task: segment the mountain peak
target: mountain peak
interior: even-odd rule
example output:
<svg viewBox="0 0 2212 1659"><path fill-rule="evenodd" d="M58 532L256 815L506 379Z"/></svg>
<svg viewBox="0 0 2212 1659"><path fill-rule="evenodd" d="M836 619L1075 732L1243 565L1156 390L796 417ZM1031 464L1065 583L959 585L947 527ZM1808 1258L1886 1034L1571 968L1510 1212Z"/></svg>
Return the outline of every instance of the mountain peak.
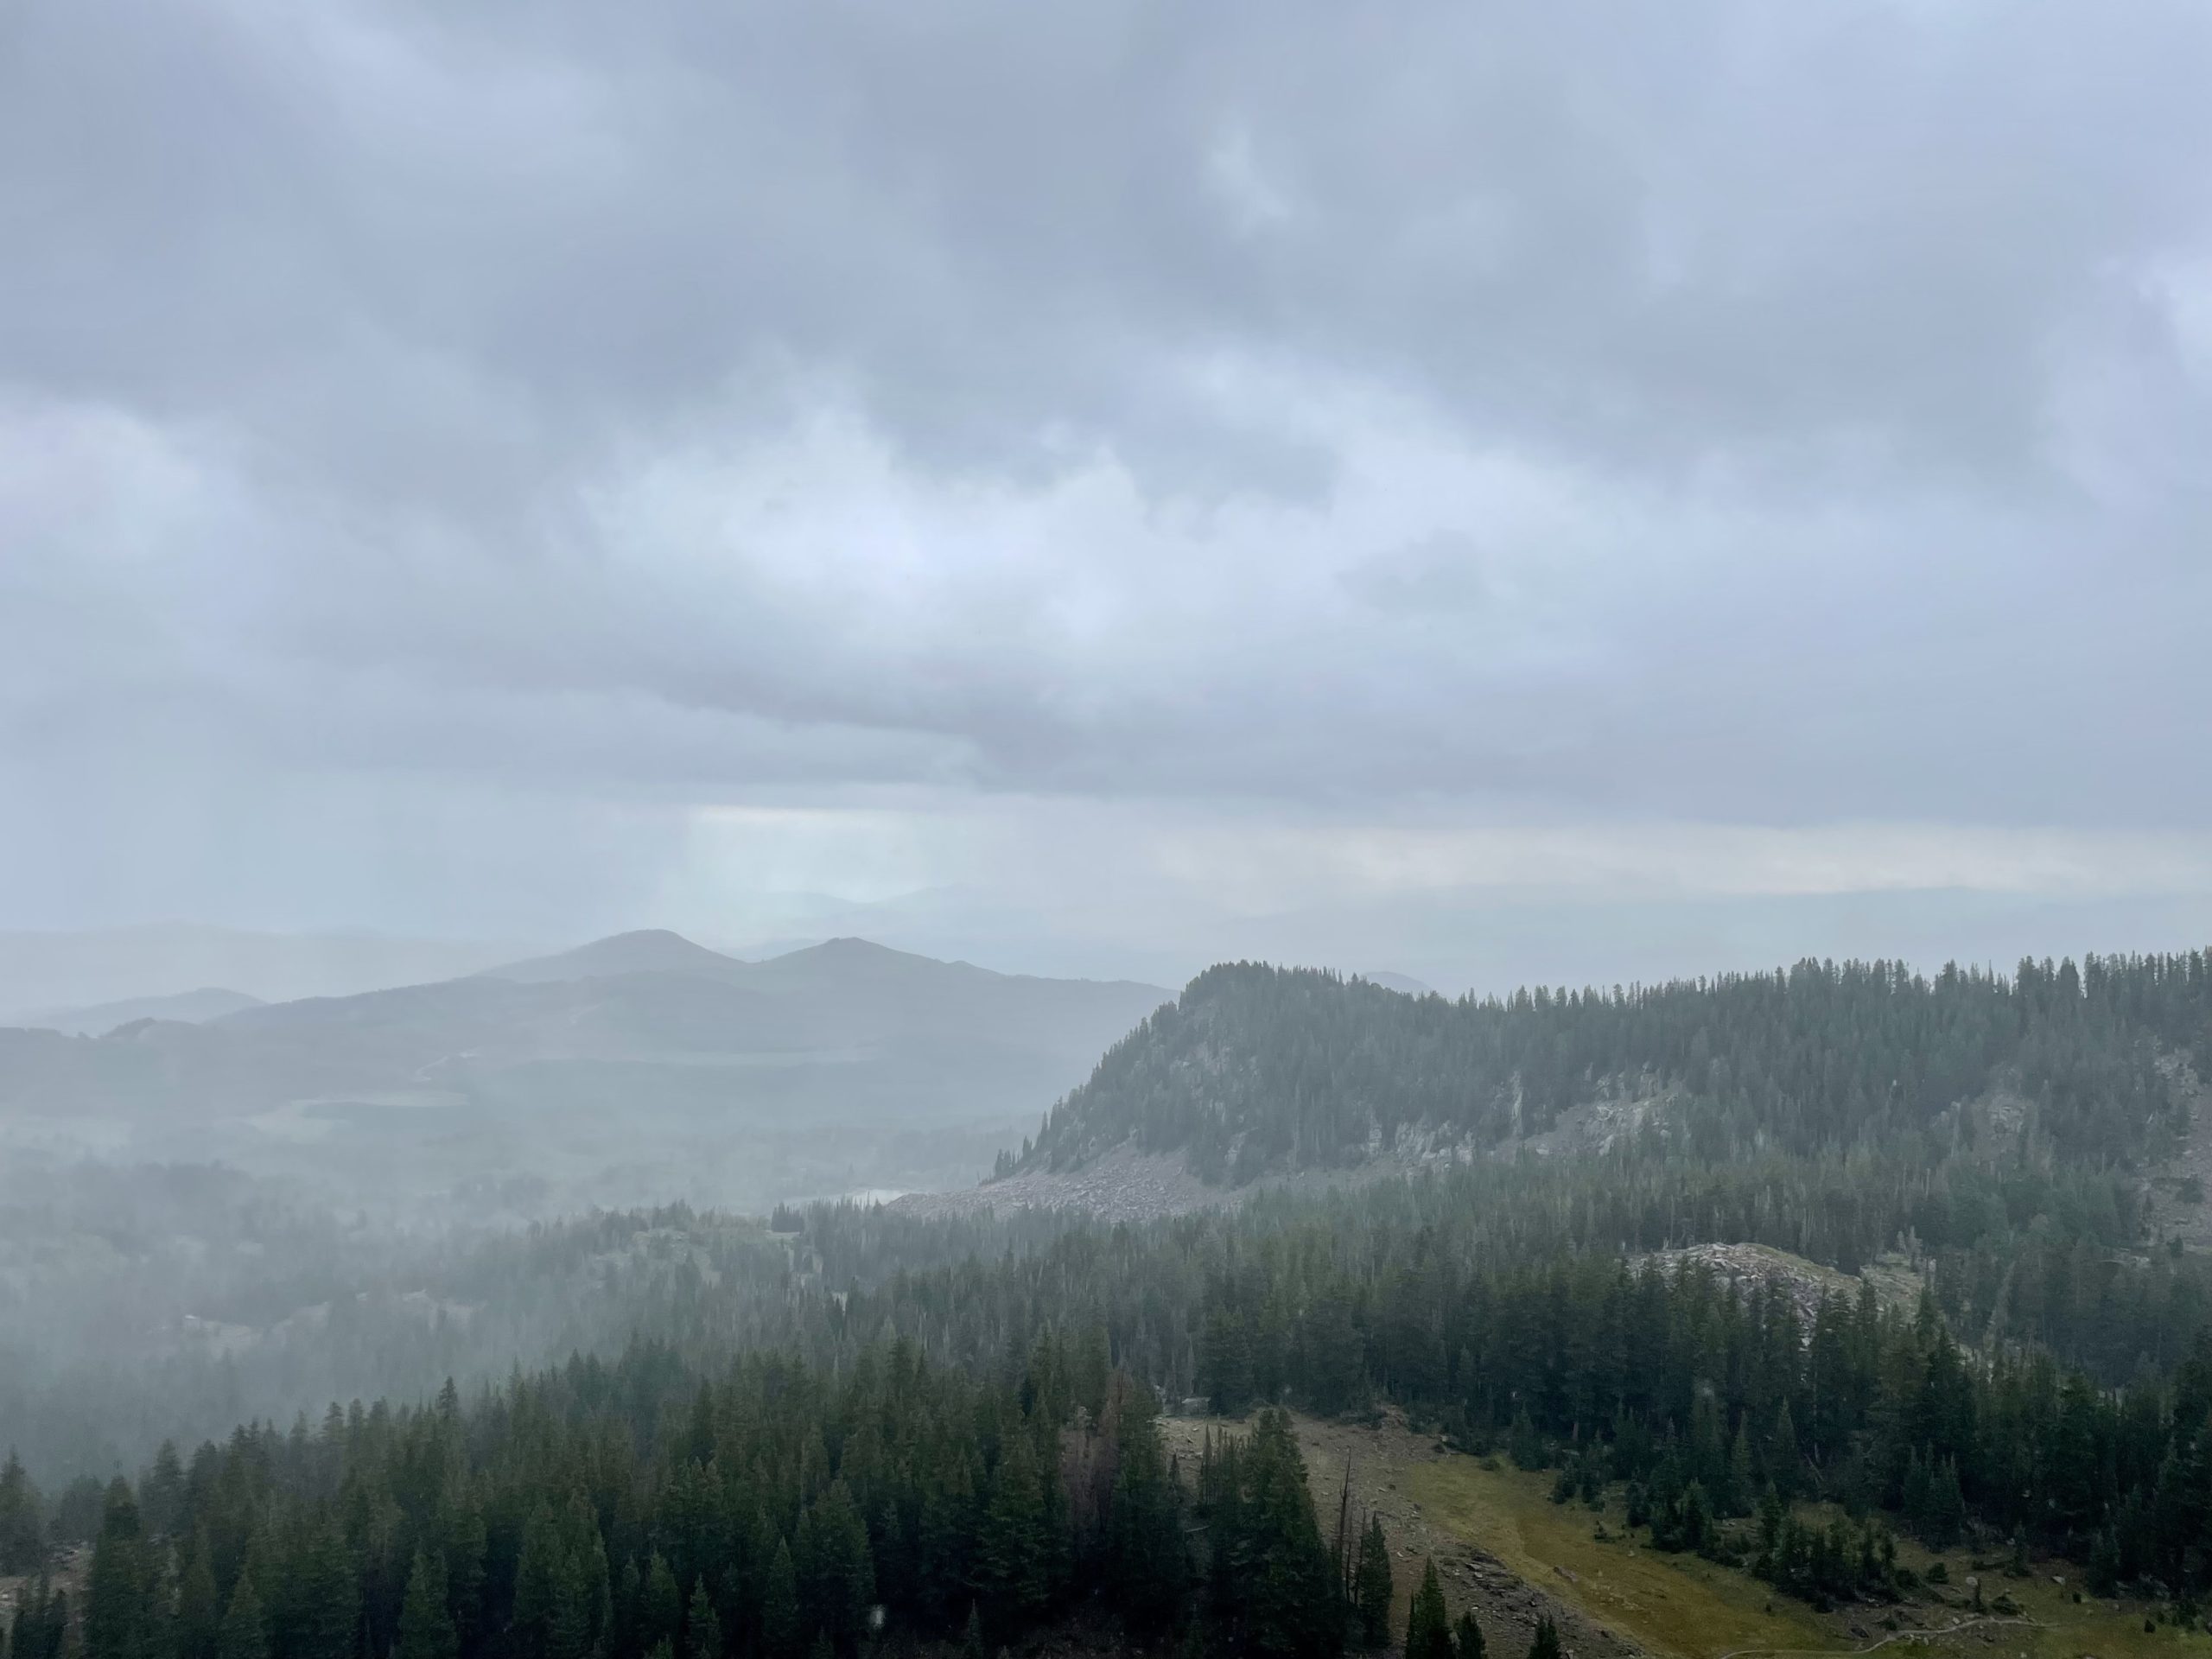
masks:
<svg viewBox="0 0 2212 1659"><path fill-rule="evenodd" d="M614 934L565 951L489 969L481 976L524 982L543 982L654 972L667 972L727 976L741 964L667 929L641 929Z"/></svg>

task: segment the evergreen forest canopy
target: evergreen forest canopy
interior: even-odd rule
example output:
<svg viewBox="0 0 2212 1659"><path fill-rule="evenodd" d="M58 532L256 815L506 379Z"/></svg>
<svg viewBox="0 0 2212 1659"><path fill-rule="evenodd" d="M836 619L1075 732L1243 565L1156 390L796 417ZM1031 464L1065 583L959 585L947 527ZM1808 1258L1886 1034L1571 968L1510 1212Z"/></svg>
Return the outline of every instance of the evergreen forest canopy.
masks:
<svg viewBox="0 0 2212 1659"><path fill-rule="evenodd" d="M1179 1152L1209 1181L1242 1183L1279 1170L1356 1164L1420 1131L1479 1151L1553 1128L1566 1112L1609 1094L1674 1096L1673 1129L1714 1160L1754 1147L1808 1155L1913 1142L1935 1157L1971 1128L1970 1103L2004 1090L2032 1106L2033 1129L2061 1158L2102 1162L2156 1150L2187 1124L2188 1090L2173 1061L2212 1052L2212 963L2195 953L2023 963L2009 978L1952 964L1930 979L1894 962L1802 963L1789 970L1607 990L1522 990L1508 998L1410 997L1324 971L1241 963L1212 968L1107 1054L1090 1079L1052 1110L1020 1165L1072 1167L1126 1142L1147 1152Z"/></svg>
<svg viewBox="0 0 2212 1659"><path fill-rule="evenodd" d="M1730 1562L1810 1603L1885 1599L1910 1587L1892 1541L2055 1552L2101 1594L2126 1586L2185 1604L2212 1591L2212 1294L2204 1256L2154 1229L2145 1173L2185 1135L2212 1014L2205 957L2027 964L2012 978L1854 964L1635 991L1446 1003L1316 974L1217 968L1116 1049L1050 1119L1031 1165L1067 1166L1131 1139L1227 1179L1357 1160L1411 1128L1504 1148L1611 1088L1669 1102L1657 1123L1571 1153L1450 1160L1402 1179L1249 1193L1241 1205L1134 1227L1036 1211L933 1220L843 1204L779 1213L766 1226L676 1210L595 1217L462 1249L426 1267L435 1293L537 1306L531 1370L511 1372L459 1326L426 1335L385 1401L162 1448L128 1482L0 1471L0 1572L37 1573L55 1544L92 1543L82 1584L32 1579L9 1659L786 1659L853 1653L887 1634L990 1651L1072 1615L1122 1619L1133 1640L1249 1656L1330 1656L1377 1632L1375 1552L1316 1513L1280 1405L1341 1417L1392 1404L1459 1446L1551 1471L1560 1501L1612 1492L1651 1545ZM1885 1304L1866 1282L1812 1300L1655 1254L1707 1242L1770 1244L1849 1274L1879 1257L1909 1262L1925 1284L1916 1300ZM1158 1402L1194 1397L1228 1415L1194 1468L1166 1458ZM1841 1517L1816 1524L1796 1505L1818 1497Z"/></svg>

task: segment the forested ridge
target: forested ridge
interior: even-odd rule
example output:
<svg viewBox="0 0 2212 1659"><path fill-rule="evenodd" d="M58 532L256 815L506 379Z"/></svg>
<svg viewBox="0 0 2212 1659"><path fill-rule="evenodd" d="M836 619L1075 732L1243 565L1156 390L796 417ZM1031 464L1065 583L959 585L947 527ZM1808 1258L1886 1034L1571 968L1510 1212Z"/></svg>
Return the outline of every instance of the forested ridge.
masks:
<svg viewBox="0 0 2212 1659"><path fill-rule="evenodd" d="M1053 1109L1020 1163L1065 1168L1122 1144L1183 1154L1206 1179L1238 1184L1281 1169L1350 1165L1394 1147L1403 1131L1440 1132L1475 1150L1550 1128L1563 1112L1611 1090L1679 1096L1673 1127L1712 1158L1770 1146L1800 1154L1910 1141L1936 1155L1967 1130L1958 1109L1996 1089L2012 1090L2033 1108L2033 1127L2061 1155L2101 1162L2139 1154L2173 1132L2183 1105L2171 1061L2212 1046L2212 963L2201 952L2023 963L2009 976L1952 965L1929 978L1893 962L1802 963L1789 970L1604 990L1523 989L1507 998L1411 997L1331 973L1243 963L1212 968L1105 1056L1091 1078Z"/></svg>

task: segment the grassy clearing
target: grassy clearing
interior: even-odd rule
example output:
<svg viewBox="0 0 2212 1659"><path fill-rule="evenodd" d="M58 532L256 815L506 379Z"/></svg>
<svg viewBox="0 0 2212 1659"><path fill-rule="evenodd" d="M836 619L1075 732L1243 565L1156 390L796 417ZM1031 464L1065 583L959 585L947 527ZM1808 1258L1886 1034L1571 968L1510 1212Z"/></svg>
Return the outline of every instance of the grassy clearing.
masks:
<svg viewBox="0 0 2212 1659"><path fill-rule="evenodd" d="M1579 1503L1556 1506L1549 1499L1550 1478L1453 1456L1405 1469L1402 1479L1431 1524L1497 1556L1510 1569L1656 1655L1704 1659L1735 1653L1846 1654L1891 1636L1882 1622L1891 1610L1860 1607L1822 1616L1739 1572L1624 1541L1617 1502L1601 1517L1614 1538L1601 1542L1593 1535L1600 1516ZM1980 1574L1988 1599L2007 1592L2036 1628L1988 1624L1930 1643L1897 1637L1880 1649L1885 1656L1969 1653L2031 1659L2171 1659L2185 1655L2212 1656L2212 1637L2163 1626L2144 1631L2145 1605L2073 1600L2080 1573L2069 1564L2045 1564L2029 1580L2012 1581L1995 1570ZM1901 1625L1939 1628L1967 1617L1968 1559L1956 1552L1945 1560L1954 1584L1942 1592L1948 1605L1895 1610ZM1936 1558L1901 1538L1900 1560L1923 1573Z"/></svg>
<svg viewBox="0 0 2212 1659"><path fill-rule="evenodd" d="M1655 1653L1697 1659L1752 1646L1827 1649L1839 1645L1833 1630L1815 1616L1742 1575L1689 1557L1674 1556L1592 1536L1599 1516L1579 1503L1559 1506L1549 1500L1550 1477L1485 1467L1476 1459L1457 1455L1406 1471L1407 1487L1431 1522L1497 1557L1508 1568ZM1609 1529L1618 1533L1621 1522L1617 1506L1604 1517Z"/></svg>

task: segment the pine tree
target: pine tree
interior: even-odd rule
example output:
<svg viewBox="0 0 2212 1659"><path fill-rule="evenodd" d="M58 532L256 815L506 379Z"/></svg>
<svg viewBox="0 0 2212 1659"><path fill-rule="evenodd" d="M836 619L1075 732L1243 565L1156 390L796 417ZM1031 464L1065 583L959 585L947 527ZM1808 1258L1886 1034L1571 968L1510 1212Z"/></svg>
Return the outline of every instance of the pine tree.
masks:
<svg viewBox="0 0 2212 1659"><path fill-rule="evenodd" d="M835 1480L802 1519L794 1560L797 1570L803 1621L828 1636L834 1649L848 1652L858 1643L874 1599L874 1580L868 1535L843 1480Z"/></svg>
<svg viewBox="0 0 2212 1659"><path fill-rule="evenodd" d="M1387 1541L1379 1516L1371 1516L1361 1539L1353 1579L1352 1593L1362 1645L1373 1649L1386 1645L1389 1640L1389 1618L1394 1586Z"/></svg>
<svg viewBox="0 0 2212 1659"><path fill-rule="evenodd" d="M1241 1462L1242 1502L1227 1546L1232 1595L1243 1611L1249 1649L1268 1659L1312 1659L1340 1652L1345 1626L1342 1591L1314 1515L1301 1457L1285 1414L1271 1408L1259 1414Z"/></svg>
<svg viewBox="0 0 2212 1659"><path fill-rule="evenodd" d="M398 1624L395 1659L457 1659L459 1645L454 1626L448 1610L448 1588L442 1558L417 1550L410 1567Z"/></svg>
<svg viewBox="0 0 2212 1659"><path fill-rule="evenodd" d="M1471 1611L1463 1611L1453 1625L1453 1647L1456 1659L1485 1659L1486 1643L1479 1624Z"/></svg>
<svg viewBox="0 0 2212 1659"><path fill-rule="evenodd" d="M976 1581L992 1619L1002 1629L1014 1629L1043 1609L1050 1597L1052 1544L1046 1535L1046 1515L1042 1480L1029 1435L1019 1430L1008 1436L992 1480L976 1548Z"/></svg>
<svg viewBox="0 0 2212 1659"><path fill-rule="evenodd" d="M1561 1659L1561 1646L1558 1631L1551 1618L1547 1614L1539 1617L1527 1659Z"/></svg>
<svg viewBox="0 0 2212 1659"><path fill-rule="evenodd" d="M142 1529L140 1513L128 1484L118 1477L107 1489L105 1506L87 1578L84 1637L86 1659L157 1659L166 1635L157 1598L157 1568Z"/></svg>
<svg viewBox="0 0 2212 1659"><path fill-rule="evenodd" d="M222 1609L213 1571L210 1548L205 1530L196 1533L188 1562L179 1581L175 1648L178 1659L214 1659L222 1622Z"/></svg>
<svg viewBox="0 0 2212 1659"><path fill-rule="evenodd" d="M153 1465L142 1482L139 1496L144 1529L149 1537L168 1536L175 1530L183 1515L184 1471L174 1441L165 1440L160 1446Z"/></svg>
<svg viewBox="0 0 2212 1659"><path fill-rule="evenodd" d="M1455 1659L1450 1621L1433 1558L1428 1560L1409 1608L1404 1649L1404 1659Z"/></svg>
<svg viewBox="0 0 2212 1659"><path fill-rule="evenodd" d="M696 1586L687 1611L683 1659L722 1659L723 1645L721 1621L703 1582Z"/></svg>
<svg viewBox="0 0 2212 1659"><path fill-rule="evenodd" d="M683 1611L683 1596L665 1557L658 1549L651 1555L644 1583L639 1622L639 1641L647 1649L664 1641L672 1645L680 1631Z"/></svg>
<svg viewBox="0 0 2212 1659"><path fill-rule="evenodd" d="M471 1500L448 1518L443 1529L448 1606L454 1621L457 1639L464 1651L472 1650L481 1623L481 1607L487 1539L481 1510Z"/></svg>
<svg viewBox="0 0 2212 1659"><path fill-rule="evenodd" d="M353 1659L359 1651L361 1601L359 1573L338 1522L333 1518L313 1531L302 1567L295 1579L296 1643L285 1659Z"/></svg>
<svg viewBox="0 0 2212 1659"><path fill-rule="evenodd" d="M1149 1398L1132 1399L1122 1417L1118 1439L1119 1464L1111 1493L1105 1543L1105 1574L1125 1624L1134 1634L1148 1635L1166 1629L1177 1616L1188 1587L1191 1565L1183 1532L1180 1495L1171 1483Z"/></svg>
<svg viewBox="0 0 2212 1659"><path fill-rule="evenodd" d="M1510 1427L1510 1454L1516 1466L1526 1471L1541 1469L1547 1461L1543 1444L1524 1405L1517 1409Z"/></svg>
<svg viewBox="0 0 2212 1659"><path fill-rule="evenodd" d="M1942 1551L1955 1546L1963 1530L1966 1511L1955 1460L1945 1459L1929 1479L1926 1520L1922 1536L1932 1550Z"/></svg>
<svg viewBox="0 0 2212 1659"><path fill-rule="evenodd" d="M1747 1416L1738 1421L1731 1447L1726 1470L1725 1512L1732 1516L1744 1515L1751 1508L1758 1491L1755 1461L1749 1434Z"/></svg>
<svg viewBox="0 0 2212 1659"><path fill-rule="evenodd" d="M38 1491L29 1479L13 1447L0 1468L0 1575L29 1574L38 1570L44 1554L41 1518L42 1505Z"/></svg>
<svg viewBox="0 0 2212 1659"><path fill-rule="evenodd" d="M266 1618L250 1570L240 1573L221 1624L217 1644L217 1659L269 1659L270 1646Z"/></svg>
<svg viewBox="0 0 2212 1659"><path fill-rule="evenodd" d="M804 1637L796 1573L789 1545L779 1537L762 1592L762 1645L766 1659L800 1659Z"/></svg>
<svg viewBox="0 0 2212 1659"><path fill-rule="evenodd" d="M1795 1495L1801 1461L1801 1452L1789 1402L1785 1396L1779 1407L1767 1441L1766 1462L1770 1481L1786 1503Z"/></svg>

